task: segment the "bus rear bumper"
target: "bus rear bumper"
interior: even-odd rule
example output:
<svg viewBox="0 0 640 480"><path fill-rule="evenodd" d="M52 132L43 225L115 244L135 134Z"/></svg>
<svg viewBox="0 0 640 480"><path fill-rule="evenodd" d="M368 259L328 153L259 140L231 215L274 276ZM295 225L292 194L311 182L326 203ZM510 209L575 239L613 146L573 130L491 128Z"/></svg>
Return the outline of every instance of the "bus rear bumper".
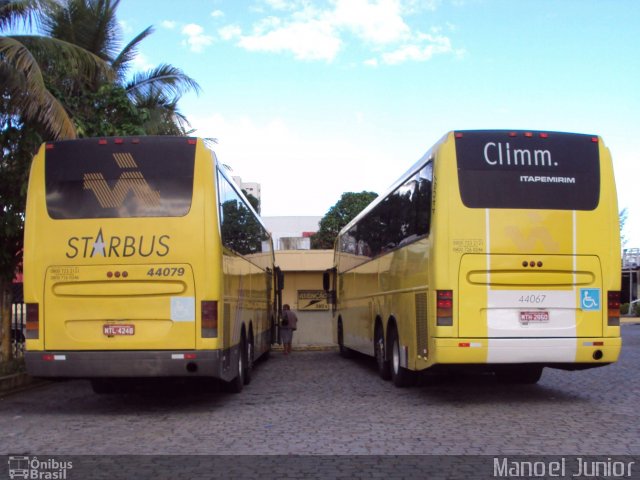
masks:
<svg viewBox="0 0 640 480"><path fill-rule="evenodd" d="M209 351L40 351L25 352L27 372L34 377L73 378L145 377L172 377L205 376L225 379L223 364L234 364L226 360L231 351L211 350Z"/></svg>
<svg viewBox="0 0 640 480"><path fill-rule="evenodd" d="M620 337L606 337L596 338L587 338L435 338L435 351L429 364L510 364L535 363L542 365L555 366L576 364L585 367L609 364L617 361L620 353L622 342Z"/></svg>

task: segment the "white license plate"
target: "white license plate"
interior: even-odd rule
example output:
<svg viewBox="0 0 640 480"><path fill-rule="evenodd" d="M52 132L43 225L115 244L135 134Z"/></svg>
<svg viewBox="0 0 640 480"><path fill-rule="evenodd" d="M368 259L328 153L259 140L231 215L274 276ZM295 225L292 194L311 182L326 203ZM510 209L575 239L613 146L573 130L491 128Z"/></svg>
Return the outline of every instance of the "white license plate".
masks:
<svg viewBox="0 0 640 480"><path fill-rule="evenodd" d="M135 334L135 325L107 324L103 325L103 331L104 335L111 337L112 336L119 336L117 335L126 336L130 336Z"/></svg>
<svg viewBox="0 0 640 480"><path fill-rule="evenodd" d="M549 322L550 317L549 312L545 311L520 311L520 321L522 324L537 323L544 323Z"/></svg>

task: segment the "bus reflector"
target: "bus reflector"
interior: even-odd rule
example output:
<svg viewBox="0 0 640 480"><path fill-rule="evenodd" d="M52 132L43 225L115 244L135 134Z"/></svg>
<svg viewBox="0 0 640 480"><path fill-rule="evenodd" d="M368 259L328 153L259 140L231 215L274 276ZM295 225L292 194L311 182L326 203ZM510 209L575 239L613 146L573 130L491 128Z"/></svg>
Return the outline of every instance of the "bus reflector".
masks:
<svg viewBox="0 0 640 480"><path fill-rule="evenodd" d="M217 301L201 301L201 333L203 338L217 338L218 334L218 314Z"/></svg>
<svg viewBox="0 0 640 480"><path fill-rule="evenodd" d="M437 290L437 326L453 326L453 290Z"/></svg>
<svg viewBox="0 0 640 480"><path fill-rule="evenodd" d="M550 136L546 133L540 133L540 138L544 138L545 139L549 137Z"/></svg>
<svg viewBox="0 0 640 480"><path fill-rule="evenodd" d="M620 305L621 291L608 291L608 326L620 326Z"/></svg>
<svg viewBox="0 0 640 480"><path fill-rule="evenodd" d="M39 339L39 303L27 303L26 306L26 339Z"/></svg>
<svg viewBox="0 0 640 480"><path fill-rule="evenodd" d="M107 143L108 143L106 139L99 139L98 144L101 145L107 145Z"/></svg>

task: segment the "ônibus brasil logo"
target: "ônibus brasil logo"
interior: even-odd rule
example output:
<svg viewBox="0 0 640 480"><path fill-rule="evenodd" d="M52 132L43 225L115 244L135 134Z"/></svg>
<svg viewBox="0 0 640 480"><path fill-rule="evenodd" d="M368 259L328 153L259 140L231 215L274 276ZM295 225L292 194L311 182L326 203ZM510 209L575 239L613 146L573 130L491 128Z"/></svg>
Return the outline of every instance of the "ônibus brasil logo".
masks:
<svg viewBox="0 0 640 480"><path fill-rule="evenodd" d="M75 236L68 238L66 256L68 259L102 257L108 258L123 257L123 258L136 256L147 257L153 256L162 257L166 256L170 252L169 235L154 235L148 236L142 235L108 236L103 233L103 229L101 227L98 232L93 236Z"/></svg>
<svg viewBox="0 0 640 480"><path fill-rule="evenodd" d="M37 457L21 456L9 456L8 462L9 474L10 479L21 478L25 479L52 480L64 480L68 478L67 473L73 466L71 461L60 461L55 459L49 458L45 460L38 459Z"/></svg>

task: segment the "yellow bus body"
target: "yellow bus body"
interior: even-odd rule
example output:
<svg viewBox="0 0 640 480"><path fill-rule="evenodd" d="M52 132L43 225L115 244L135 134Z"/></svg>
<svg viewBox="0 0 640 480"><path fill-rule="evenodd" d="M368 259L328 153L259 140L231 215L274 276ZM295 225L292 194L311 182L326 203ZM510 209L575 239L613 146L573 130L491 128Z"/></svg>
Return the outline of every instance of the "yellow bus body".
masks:
<svg viewBox="0 0 640 480"><path fill-rule="evenodd" d="M376 343L383 342L383 359L407 371L421 370L438 365L529 365L576 369L608 364L617 361L621 347L618 305L615 296L620 288L620 243L616 193L610 154L600 137L589 140L597 145L599 176L599 197L595 209L573 210L519 208L470 208L464 204L460 191L459 166L456 160L456 135L463 139L465 133L450 132L384 194L341 231L336 244L334 276L336 339L343 350L349 349L376 356ZM358 240L358 229L399 187L428 161L432 162L433 173L430 232L363 260L354 248L367 249L366 240ZM439 292L452 292L451 318L438 319ZM400 354L394 360L389 333L392 328L397 334Z"/></svg>
<svg viewBox="0 0 640 480"><path fill-rule="evenodd" d="M238 359L244 350L244 367L270 349L272 325L274 321L273 256L270 238L265 237L265 252L241 255L225 247L221 241L220 200L216 180L230 182L219 168L215 156L200 139L175 138L162 140L170 146L177 142L192 145L189 158L153 158L148 161L193 161L192 199L184 215L57 219L52 218L46 203L57 194L47 191L45 165L52 153L63 146L81 159L104 147L106 157L124 159L117 164L127 173L150 146L160 141L158 136L138 139L92 139L43 145L34 159L29 182L26 215L24 261L24 294L28 309L32 306L26 342L28 371L35 376L58 377L85 377L208 376L230 381L238 376ZM95 189L95 196L102 202L140 200L143 194L134 184L118 198L118 184L111 182ZM203 325L205 310L211 318ZM141 176L135 182L146 182L148 178Z"/></svg>

